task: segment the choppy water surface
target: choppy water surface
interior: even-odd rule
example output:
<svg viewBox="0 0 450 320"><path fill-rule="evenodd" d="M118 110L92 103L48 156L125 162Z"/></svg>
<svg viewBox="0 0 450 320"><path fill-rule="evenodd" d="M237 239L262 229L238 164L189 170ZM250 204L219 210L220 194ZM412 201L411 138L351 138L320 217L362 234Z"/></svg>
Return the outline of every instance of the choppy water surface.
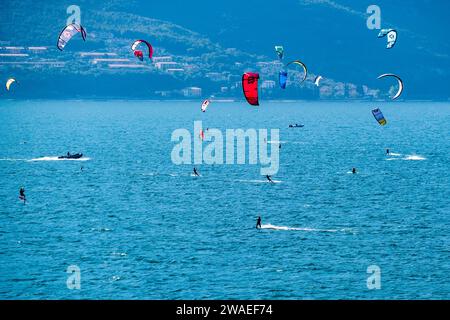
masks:
<svg viewBox="0 0 450 320"><path fill-rule="evenodd" d="M266 102L256 109L241 103L212 103L206 113L200 113L200 103L133 101L0 101L0 299L60 299L83 298L121 299L363 299L450 298L450 251L449 247L450 219L449 139L450 105L446 103L284 103ZM268 184L256 165L197 165L201 178L191 177L191 165L174 165L171 160L173 130L179 128L193 129L194 120L202 120L204 127L224 129L231 128L280 128L280 171L272 178L278 183ZM366 270L371 264L381 267L381 290L368 290ZM81 290L69 290L66 285L68 265L77 265L81 270ZM380 127L369 111L380 106L388 121L388 126ZM68 151L84 153L80 160L57 160ZM28 200L25 206L18 198L19 186L25 187ZM254 222L260 214L264 228L256 231ZM287 128L290 123L304 123L304 128ZM278 147L278 141L272 141L271 146ZM358 174L350 173L355 166Z"/></svg>

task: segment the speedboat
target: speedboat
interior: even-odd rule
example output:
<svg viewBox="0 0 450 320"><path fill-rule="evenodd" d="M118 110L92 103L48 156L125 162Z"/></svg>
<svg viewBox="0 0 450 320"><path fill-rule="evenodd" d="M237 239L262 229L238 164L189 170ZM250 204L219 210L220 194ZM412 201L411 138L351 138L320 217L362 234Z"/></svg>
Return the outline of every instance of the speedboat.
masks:
<svg viewBox="0 0 450 320"><path fill-rule="evenodd" d="M82 157L84 155L81 153L77 153L75 154L70 154L62 156L59 156L58 159L78 159Z"/></svg>

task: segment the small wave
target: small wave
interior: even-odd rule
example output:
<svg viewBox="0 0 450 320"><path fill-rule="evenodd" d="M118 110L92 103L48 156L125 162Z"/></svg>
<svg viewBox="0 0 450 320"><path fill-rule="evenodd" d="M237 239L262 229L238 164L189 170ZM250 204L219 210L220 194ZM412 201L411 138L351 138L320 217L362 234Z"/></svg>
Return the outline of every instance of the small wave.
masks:
<svg viewBox="0 0 450 320"><path fill-rule="evenodd" d="M143 176L166 176L175 177L179 176L179 174L173 173L163 173L153 172L150 172L146 173L142 173Z"/></svg>
<svg viewBox="0 0 450 320"><path fill-rule="evenodd" d="M283 144L288 142L285 141L272 141L270 140L266 142L269 144Z"/></svg>
<svg viewBox="0 0 450 320"><path fill-rule="evenodd" d="M299 228L283 226L278 226L270 224L262 224L261 229L279 230L284 231L297 231L316 232L337 232L340 230L334 229L325 229L305 228Z"/></svg>
<svg viewBox="0 0 450 320"><path fill-rule="evenodd" d="M26 161L29 161L27 162L44 161L87 161L92 159L88 157L83 157L76 159L60 159L56 156L44 156L46 157L34 158Z"/></svg>
<svg viewBox="0 0 450 320"><path fill-rule="evenodd" d="M146 173L142 173L143 176L155 176L159 174L155 172L148 172Z"/></svg>
<svg viewBox="0 0 450 320"><path fill-rule="evenodd" d="M395 153L390 152L390 153L386 155L391 156L397 157L402 155L403 154Z"/></svg>
<svg viewBox="0 0 450 320"><path fill-rule="evenodd" d="M94 231L103 232L107 232L112 231L112 229L106 228L92 228L89 230Z"/></svg>
<svg viewBox="0 0 450 320"><path fill-rule="evenodd" d="M127 256L127 254L122 252L113 252L112 255L115 256L121 256L122 257Z"/></svg>
<svg viewBox="0 0 450 320"><path fill-rule="evenodd" d="M297 141L293 142L290 143L294 144L300 144L303 145L308 143L304 141L303 141Z"/></svg>

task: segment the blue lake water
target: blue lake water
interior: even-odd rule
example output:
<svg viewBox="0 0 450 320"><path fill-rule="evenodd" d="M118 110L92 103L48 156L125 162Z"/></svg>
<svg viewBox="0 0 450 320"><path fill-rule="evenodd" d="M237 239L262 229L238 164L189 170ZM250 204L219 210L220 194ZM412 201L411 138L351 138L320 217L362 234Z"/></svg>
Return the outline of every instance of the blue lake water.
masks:
<svg viewBox="0 0 450 320"><path fill-rule="evenodd" d="M0 298L5 299L333 299L450 299L450 174L449 103L412 103L265 102L257 109L240 102L210 104L206 113L200 112L200 103L136 101L3 101L0 106ZM273 178L280 183L266 183L258 165L196 165L202 177L191 177L193 165L174 165L171 160L171 132L179 127L193 131L194 120L202 120L204 127L224 129L280 129L280 170ZM375 264L381 269L381 290L368 290L367 267ZM70 264L81 269L81 290L69 290L66 284ZM84 152L83 161L59 161L54 158L67 152ZM384 128L378 125L370 112L378 106L389 122ZM28 200L25 205L18 199L19 186L25 186ZM255 230L257 215L262 216L263 230ZM288 128L289 123L303 123L303 128ZM385 156L387 147L394 155ZM349 173L354 166L358 174Z"/></svg>

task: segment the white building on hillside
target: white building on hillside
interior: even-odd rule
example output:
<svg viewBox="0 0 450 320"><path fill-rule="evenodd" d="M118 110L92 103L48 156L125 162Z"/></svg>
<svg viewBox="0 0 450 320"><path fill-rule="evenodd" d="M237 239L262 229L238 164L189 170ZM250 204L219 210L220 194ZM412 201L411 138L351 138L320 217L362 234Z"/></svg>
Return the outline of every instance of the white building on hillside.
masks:
<svg viewBox="0 0 450 320"><path fill-rule="evenodd" d="M184 97L200 97L202 94L202 89L198 87L189 87L182 90L182 92Z"/></svg>

